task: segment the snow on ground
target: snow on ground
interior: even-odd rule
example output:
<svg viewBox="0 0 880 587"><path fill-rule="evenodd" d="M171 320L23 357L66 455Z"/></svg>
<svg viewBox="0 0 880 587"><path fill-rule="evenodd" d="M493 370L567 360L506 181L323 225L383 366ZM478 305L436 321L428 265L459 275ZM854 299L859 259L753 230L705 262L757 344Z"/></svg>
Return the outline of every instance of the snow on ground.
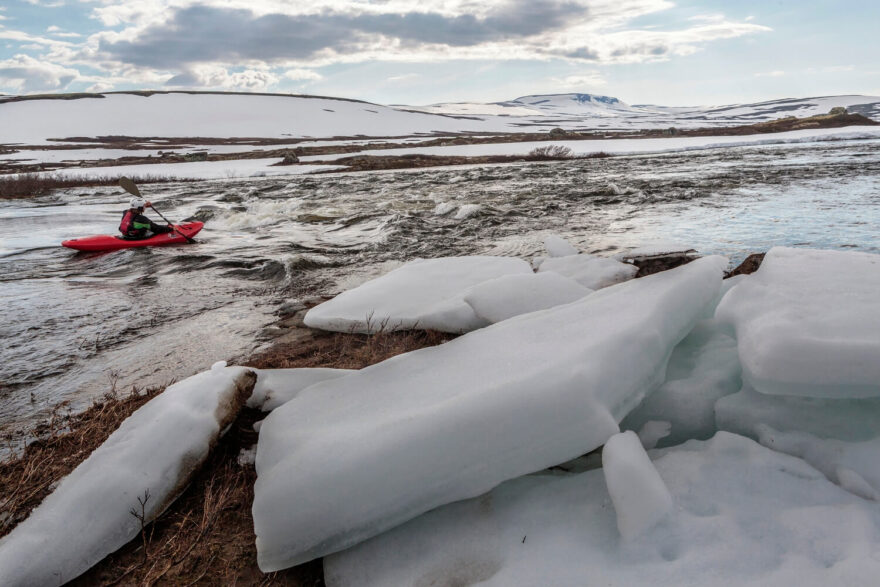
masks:
<svg viewBox="0 0 880 587"><path fill-rule="evenodd" d="M157 153L162 149L145 149L135 150L90 148L86 149L21 150L14 153L0 154L0 161L8 163L14 162L23 164L73 162L104 159L115 159L123 157L157 157Z"/></svg>
<svg viewBox="0 0 880 587"><path fill-rule="evenodd" d="M459 333L486 326L489 322L477 316L463 298L469 287L503 275L532 273L530 266L525 261L509 257L467 256L412 261L378 278L363 284L309 310L305 317L305 324L310 327L341 332L368 332L391 331L417 328Z"/></svg>
<svg viewBox="0 0 880 587"><path fill-rule="evenodd" d="M344 549L445 503L480 495L502 482L565 461L596 448L617 431L617 422L662 381L668 356L717 296L727 259L709 256L679 268L601 290L574 303L504 321L438 346L401 355L342 378L314 385L268 415L260 430L253 511L260 569L278 570Z"/></svg>
<svg viewBox="0 0 880 587"><path fill-rule="evenodd" d="M451 584L515 587L540 585L679 586L872 585L880 571L880 505L860 498L828 482L816 469L799 459L771 451L746 438L722 432L707 442L692 441L678 447L652 452L653 463L673 498L672 515L636 540L620 541L617 526L616 500L612 506L601 469L567 476L527 476L504 484L480 498L444 506L387 533L323 560L328 587Z"/></svg>
<svg viewBox="0 0 880 587"><path fill-rule="evenodd" d="M494 103L444 103L418 107L407 106L402 108L440 114L482 116L500 116L515 117L536 122L542 118L553 118L557 126L567 127L574 120L591 120L595 126L610 128L658 128L664 125L691 128L716 124L746 124L792 116L802 117L826 114L834 107L840 106L876 115L880 97L851 95L775 100L760 103L717 106L675 107L652 105L631 105L612 97L578 93L524 96L510 101Z"/></svg>
<svg viewBox="0 0 880 587"><path fill-rule="evenodd" d="M837 398L880 397L880 256L864 253L774 247L767 254L759 270L727 293L717 309L716 316L721 323L731 324L735 330L744 379L757 391L768 394Z"/></svg>
<svg viewBox="0 0 880 587"><path fill-rule="evenodd" d="M638 272L638 267L611 259L585 254L580 254L549 258L543 261L538 268L539 272L553 272L569 278L590 289L595 290L610 286L633 278Z"/></svg>
<svg viewBox="0 0 880 587"><path fill-rule="evenodd" d="M502 132L514 130L506 119L484 121L403 111L371 103L338 99L274 95L169 93L146 96L127 94L108 94L103 97L66 100L30 100L0 104L0 125L3 143L36 145L46 143L49 138L92 137L114 135L141 137L235 137L286 138L378 136L382 137L467 131Z"/></svg>
<svg viewBox="0 0 880 587"><path fill-rule="evenodd" d="M71 580L132 539L141 531L141 522L130 511L139 512L148 522L160 514L180 493L204 460L224 429L232 422L251 390L256 376L242 367L226 368L219 366L172 385L133 414L96 450L64 479L31 515L0 541L0 584L8 586L41 585L59 585Z"/></svg>
<svg viewBox="0 0 880 587"><path fill-rule="evenodd" d="M280 162L280 158L270 158L176 163L165 163L72 168L45 172L42 173L67 178L100 178L107 177L114 178L124 176L135 178L223 179L228 178L253 177L276 175L293 175L313 173L318 171L334 169L344 169L344 166L332 165L304 165L272 166Z"/></svg>
<svg viewBox="0 0 880 587"><path fill-rule="evenodd" d="M421 147L412 147L382 150L366 150L356 154L361 155L386 156L410 155L414 154L444 156L488 156L499 155L524 156L535 148L558 145L570 148L575 155L588 155L601 152L617 155L674 152L715 148L810 142L828 140L880 139L880 127L866 126L841 129L825 129L801 130L769 134L738 136L716 136L590 140L570 140ZM299 159L304 162L319 160L328 161L354 155L346 154L306 156Z"/></svg>

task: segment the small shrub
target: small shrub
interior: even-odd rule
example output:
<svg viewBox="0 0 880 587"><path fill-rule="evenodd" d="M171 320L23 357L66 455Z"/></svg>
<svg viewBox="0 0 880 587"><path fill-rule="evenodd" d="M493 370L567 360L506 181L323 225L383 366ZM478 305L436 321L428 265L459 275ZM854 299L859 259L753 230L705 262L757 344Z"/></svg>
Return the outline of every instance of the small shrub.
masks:
<svg viewBox="0 0 880 587"><path fill-rule="evenodd" d="M531 150L526 158L533 160L546 160L569 159L574 157L573 151L568 147L560 145L549 145L535 148Z"/></svg>

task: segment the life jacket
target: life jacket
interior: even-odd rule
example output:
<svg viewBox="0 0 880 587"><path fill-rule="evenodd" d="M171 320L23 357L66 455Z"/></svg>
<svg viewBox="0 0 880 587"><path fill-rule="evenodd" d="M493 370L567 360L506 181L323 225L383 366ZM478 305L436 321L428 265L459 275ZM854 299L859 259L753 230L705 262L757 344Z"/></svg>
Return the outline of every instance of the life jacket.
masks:
<svg viewBox="0 0 880 587"><path fill-rule="evenodd" d="M124 213L120 224L119 229L122 234L126 236L132 236L136 233L132 226L134 217L137 215L136 211L129 209Z"/></svg>

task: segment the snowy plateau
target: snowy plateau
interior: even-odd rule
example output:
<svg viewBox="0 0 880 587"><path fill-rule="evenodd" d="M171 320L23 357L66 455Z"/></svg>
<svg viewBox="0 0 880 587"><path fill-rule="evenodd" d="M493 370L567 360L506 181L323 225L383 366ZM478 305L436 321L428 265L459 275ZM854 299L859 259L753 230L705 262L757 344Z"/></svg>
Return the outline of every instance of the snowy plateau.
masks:
<svg viewBox="0 0 880 587"><path fill-rule="evenodd" d="M269 572L323 557L326 583L331 586L520 585L872 585L880 572L880 297L880 255L774 247L756 273L723 279L728 260L714 255L645 277L634 276L592 259L556 235L549 237L540 273L525 260L481 255L409 262L308 311L307 320L317 327L371 330L371 305L383 323L413 326L429 316L433 327L465 333L441 345L407 353L362 369L253 369L215 364L211 370L177 383L136 412L25 521L0 542L0 584L50 586L73 578L139 532L129 513L148 489L159 513L228 422L229 412L245 403L270 413L259 423L253 515L260 569ZM524 288L526 300L510 297L509 284ZM162 448L146 450L146 438L162 438ZM547 263L568 258L574 265Z"/></svg>
<svg viewBox="0 0 880 587"><path fill-rule="evenodd" d="M566 140L562 135L552 142L572 150L573 155L655 153L720 147L880 137L880 127L813 128L759 135L725 136L674 136L658 138L622 138L644 130L726 128L771 121L793 116L800 118L825 114L837 107L880 121L880 96L835 96L704 107L677 107L629 105L616 98L586 94L535 95L489 104L440 104L428 106L386 106L356 100L312 96L166 92L120 93L76 95L66 99L0 97L0 167L9 171L20 165L37 172L46 164L55 173L74 178L131 175L201 179L304 174L345 168L333 164L333 160L350 155L523 156L548 142L498 140L487 144L419 145L432 139L469 136L479 137L581 130L600 135L595 139ZM259 151L347 145L344 153L301 156L298 165L277 166L280 158L251 156ZM376 143L392 143L398 148L375 150ZM221 160L189 160L206 156L223 156ZM247 157L229 156L249 152ZM131 165L131 157L142 159Z"/></svg>

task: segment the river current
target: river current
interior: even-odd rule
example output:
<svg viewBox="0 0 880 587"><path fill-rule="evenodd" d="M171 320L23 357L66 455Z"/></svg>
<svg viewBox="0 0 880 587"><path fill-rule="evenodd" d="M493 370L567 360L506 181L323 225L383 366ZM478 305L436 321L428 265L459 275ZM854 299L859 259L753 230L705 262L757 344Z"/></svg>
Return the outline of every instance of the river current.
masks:
<svg viewBox="0 0 880 587"><path fill-rule="evenodd" d="M58 246L65 238L115 232L129 196L115 188L76 188L25 201L0 201L0 433L16 435L63 402L75 410L114 387L120 390L168 383L209 367L214 361L244 357L260 344L259 335L282 301L338 291L412 258L470 254L514 255L528 259L543 252L542 241L548 233L559 233L585 252L611 255L644 245L675 242L706 254L721 253L737 263L750 253L784 245L880 252L880 141L842 141L535 163L382 172L221 180L141 186L144 193L168 219L206 221L197 244L101 253L78 253Z"/></svg>

